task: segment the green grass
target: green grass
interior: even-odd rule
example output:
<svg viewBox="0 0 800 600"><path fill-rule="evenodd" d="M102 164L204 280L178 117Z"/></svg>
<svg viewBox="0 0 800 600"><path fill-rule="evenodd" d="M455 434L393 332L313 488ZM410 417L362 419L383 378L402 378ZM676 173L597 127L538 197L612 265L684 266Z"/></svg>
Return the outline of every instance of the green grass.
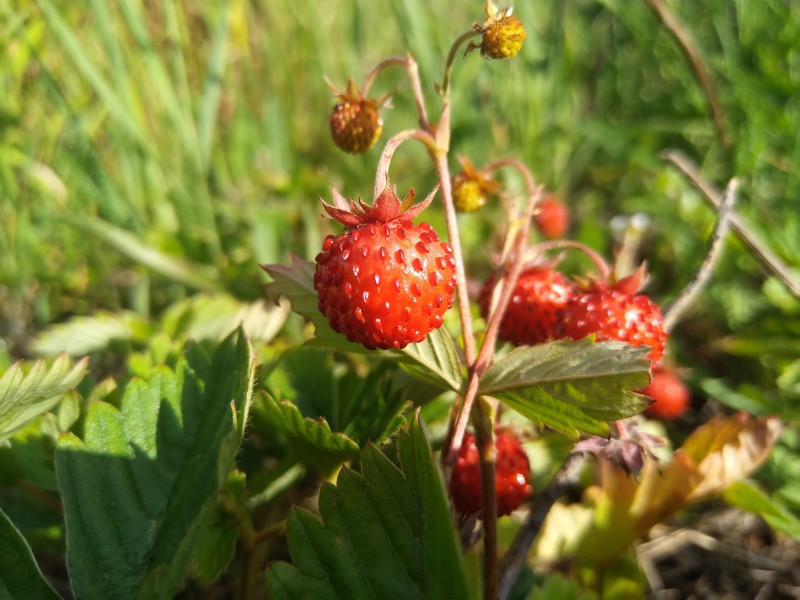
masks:
<svg viewBox="0 0 800 600"><path fill-rule="evenodd" d="M322 76L343 87L349 74L360 80L382 58L412 53L418 62L431 114L438 108L435 90L451 40L483 17L482 2L320 2L281 0L191 3L93 2L84 5L55 0L0 1L0 36L5 51L0 66L0 252L2 335L13 355L25 355L30 336L48 324L101 309L129 309L144 316L157 315L174 302L195 292L222 289L247 300L261 296L259 262L284 262L292 252L312 258L330 226L320 218L316 199L334 184L347 196L369 197L380 148L390 134L414 125L414 106L401 68L385 72L374 92L396 91L380 143L364 156L342 155L328 138L328 115L334 102ZM508 154L525 160L539 180L564 197L574 211L574 234L607 254L611 252L610 218L618 214L647 213L653 223L641 252L653 269L652 293L664 301L673 299L701 261L715 216L688 183L658 156L666 148L681 148L700 164L707 178L722 186L734 174L743 181L739 210L764 242L796 270L800 264L800 64L794 42L800 34L800 14L784 2L674 2L669 5L695 38L722 109L730 147L722 145L705 92L679 44L644 2L529 0L516 3L514 12L526 22L528 37L519 60L494 62L482 59L477 52L457 61L454 80L453 155L466 154L477 164ZM676 337L680 360L699 361L707 377L734 377L715 341L743 329L760 334L776 318L797 327L797 310L780 306L761 290L767 275L739 244L732 243L712 285ZM423 151L410 145L399 152L391 175L399 187L427 191L436 181ZM486 272L486 241L500 212L491 208L483 215L462 221L471 263ZM762 359L755 369L766 386L788 363Z"/></svg>

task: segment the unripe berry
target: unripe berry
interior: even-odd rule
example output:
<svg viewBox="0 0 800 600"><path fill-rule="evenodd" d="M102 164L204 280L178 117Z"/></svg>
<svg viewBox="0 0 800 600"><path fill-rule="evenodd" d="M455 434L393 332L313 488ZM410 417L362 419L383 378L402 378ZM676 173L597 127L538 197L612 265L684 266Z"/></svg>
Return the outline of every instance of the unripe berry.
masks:
<svg viewBox="0 0 800 600"><path fill-rule="evenodd" d="M370 149L381 135L383 123L374 101L364 99L362 100L346 100L336 105L331 115L330 124L331 133L333 140L338 147L348 153L363 153Z"/></svg>
<svg viewBox="0 0 800 600"><path fill-rule="evenodd" d="M462 212L472 212L476 211L486 204L490 195L498 193L501 188L500 184L493 180L482 172L476 169L467 158L462 157L458 159L463 169L452 179L452 191L453 199L456 209Z"/></svg>
<svg viewBox="0 0 800 600"><path fill-rule="evenodd" d="M510 9L506 9L501 18L484 28L481 46L481 55L493 59L503 59L513 57L519 52L526 37L526 33L522 22L516 17L510 15Z"/></svg>
<svg viewBox="0 0 800 600"><path fill-rule="evenodd" d="M384 96L375 101L366 97L351 78L346 90L339 93L330 82L326 80L331 90L340 101L333 109L330 119L330 129L333 141L341 149L349 153L363 153L370 149L381 135L383 123L378 110L388 101L388 96Z"/></svg>

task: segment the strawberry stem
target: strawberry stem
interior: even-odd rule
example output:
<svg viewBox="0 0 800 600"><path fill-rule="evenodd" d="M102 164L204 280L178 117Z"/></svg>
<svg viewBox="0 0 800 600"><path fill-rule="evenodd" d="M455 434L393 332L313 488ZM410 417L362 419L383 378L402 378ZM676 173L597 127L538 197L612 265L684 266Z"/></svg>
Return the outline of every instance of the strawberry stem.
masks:
<svg viewBox="0 0 800 600"><path fill-rule="evenodd" d="M375 199L385 188L387 183L390 164L394 154L398 147L404 142L415 139L423 143L432 154L437 150L436 142L431 134L419 129L412 129L403 131L395 135L387 141L382 152L378 165L376 173L374 193Z"/></svg>
<svg viewBox="0 0 800 600"><path fill-rule="evenodd" d="M445 68L442 83L440 89L440 94L444 102L448 102L449 98L450 83L455 59L459 48L463 43L472 38L482 34L481 30L471 29L462 34L456 39L451 48L446 59Z"/></svg>
<svg viewBox="0 0 800 600"><path fill-rule="evenodd" d="M476 441L479 451L481 481L483 534L484 566L484 599L497 599L498 583L497 526L497 503L495 474L496 470L496 453L493 436L493 419L491 415L494 411L487 403L486 407L481 399L475 405L474 416Z"/></svg>
<svg viewBox="0 0 800 600"><path fill-rule="evenodd" d="M536 244L531 249L537 253L542 253L556 249L575 249L580 251L589 258L598 270L600 279L604 281L609 281L611 274L611 270L607 263L600 254L583 244L569 240L555 240Z"/></svg>

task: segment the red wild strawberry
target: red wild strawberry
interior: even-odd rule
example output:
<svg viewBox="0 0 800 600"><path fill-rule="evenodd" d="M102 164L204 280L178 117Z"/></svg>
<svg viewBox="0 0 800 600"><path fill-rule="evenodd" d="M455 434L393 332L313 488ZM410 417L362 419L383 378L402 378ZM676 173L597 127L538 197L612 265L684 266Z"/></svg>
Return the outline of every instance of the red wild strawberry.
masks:
<svg viewBox="0 0 800 600"><path fill-rule="evenodd" d="M498 334L499 338L517 345L530 345L539 344L556 338L559 313L576 294L575 288L565 276L558 272L545 267L534 266L523 270L518 279L502 320ZM494 274L485 283L480 294L479 301L482 317L487 318L495 284Z"/></svg>
<svg viewBox="0 0 800 600"><path fill-rule="evenodd" d="M678 418L688 409L691 400L689 389L673 370L662 367L655 369L652 380L649 385L639 391L650 398L655 402L645 410L645 414L653 419L670 420Z"/></svg>
<svg viewBox="0 0 800 600"><path fill-rule="evenodd" d="M530 466L528 457L517 438L507 431L500 431L495 438L496 458L495 477L497 500L497 516L509 515L533 492L530 483ZM472 515L482 509L482 492L479 451L474 434L466 433L455 464L450 485L450 491L454 506L462 515Z"/></svg>
<svg viewBox="0 0 800 600"><path fill-rule="evenodd" d="M427 223L415 225L410 221L431 203L433 193L422 203L412 207L414 194L412 189L401 204L389 183L370 207L361 201L348 203L334 188L334 207L322 202L329 216L347 227L339 236L330 235L325 239L322 252L317 255L314 285L317 292L319 309L327 318L332 329L345 335L350 341L362 344L367 348L403 348L408 344L422 341L431 331L441 326L444 313L452 306L456 284L454 260L450 248Z"/></svg>
<svg viewBox="0 0 800 600"><path fill-rule="evenodd" d="M595 282L585 291L576 295L562 311L559 336L578 340L594 333L597 340L617 340L629 343L633 346L649 346L651 350L647 358L656 363L663 354L667 334L663 325L663 316L659 306L650 300L646 295L637 293L645 276L644 268L640 268L636 273L611 284L601 281Z"/></svg>
<svg viewBox="0 0 800 600"><path fill-rule="evenodd" d="M562 237L568 229L570 216L566 205L553 196L544 197L538 204L534 216L534 222L537 227L545 237L553 239Z"/></svg>

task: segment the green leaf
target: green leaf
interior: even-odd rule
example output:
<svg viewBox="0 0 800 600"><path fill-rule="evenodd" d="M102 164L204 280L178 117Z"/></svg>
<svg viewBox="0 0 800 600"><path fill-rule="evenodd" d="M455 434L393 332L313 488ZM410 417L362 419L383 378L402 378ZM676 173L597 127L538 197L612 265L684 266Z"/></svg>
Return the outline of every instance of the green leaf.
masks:
<svg viewBox="0 0 800 600"><path fill-rule="evenodd" d="M130 341L146 339L149 325L146 320L132 312L109 313L98 312L90 316L75 317L66 322L53 326L38 336L33 346L33 353L42 356L51 356L64 352L72 356L83 356L90 353L106 349L113 341Z"/></svg>
<svg viewBox="0 0 800 600"><path fill-rule="evenodd" d="M449 390L457 391L461 389L463 380L462 363L452 338L446 330L440 328L432 331L422 342L408 345L402 351L395 351L399 354L405 355L406 359L401 364L409 373L430 383L437 385L443 385ZM408 365L408 359L414 362Z"/></svg>
<svg viewBox="0 0 800 600"><path fill-rule="evenodd" d="M728 486L723 495L726 502L734 506L760 516L774 529L782 531L800 541L800 520L779 502L768 496L753 484L745 481L738 481Z"/></svg>
<svg viewBox="0 0 800 600"><path fill-rule="evenodd" d="M288 449L304 464L325 473L339 466L346 461L356 459L360 453L358 444L342 433L332 432L326 420L322 418L318 419L304 418L298 408L289 401L278 402L266 393L261 393L257 407L259 415L265 422L269 430L285 437Z"/></svg>
<svg viewBox="0 0 800 600"><path fill-rule="evenodd" d="M627 391L645 386L649 380L650 361L644 358L648 348L633 348L626 343L609 341L596 343L587 340L576 342L564 340L535 346L517 348L494 363L481 381L479 394L494 397L533 421L546 425L576 438L579 431L604 436L608 431L606 422L631 416L646 408L647 402L643 396Z"/></svg>
<svg viewBox="0 0 800 600"><path fill-rule="evenodd" d="M87 358L73 366L67 355L60 355L49 368L44 361L36 361L27 373L24 363L15 363L0 379L0 442L31 421L57 404L64 394L75 388L83 378L87 367Z"/></svg>
<svg viewBox="0 0 800 600"><path fill-rule="evenodd" d="M321 520L305 509L297 509L289 516L287 536L293 565L282 562L272 563L267 574L268 595L272 598L469 598L475 595L468 587L459 545L448 506L442 478L418 415L408 428L401 431L399 441L400 469L372 445L363 451L361 474L343 468L336 485L324 484L320 492L319 505Z"/></svg>
<svg viewBox="0 0 800 600"><path fill-rule="evenodd" d="M217 489L223 484L241 442L252 392L254 366L249 345L239 330L220 344L211 358L196 344L189 344L175 371L160 366L147 380L134 380L127 389L120 410L100 401L87 414L84 441L69 433L60 438L56 451L56 471L65 506L68 569L76 597L103 598L174 597L204 529L214 514Z"/></svg>
<svg viewBox="0 0 800 600"><path fill-rule="evenodd" d="M20 532L2 510L0 510L0 597L4 598L29 600L48 599L58 600L60 597L45 579L40 570L29 546Z"/></svg>

